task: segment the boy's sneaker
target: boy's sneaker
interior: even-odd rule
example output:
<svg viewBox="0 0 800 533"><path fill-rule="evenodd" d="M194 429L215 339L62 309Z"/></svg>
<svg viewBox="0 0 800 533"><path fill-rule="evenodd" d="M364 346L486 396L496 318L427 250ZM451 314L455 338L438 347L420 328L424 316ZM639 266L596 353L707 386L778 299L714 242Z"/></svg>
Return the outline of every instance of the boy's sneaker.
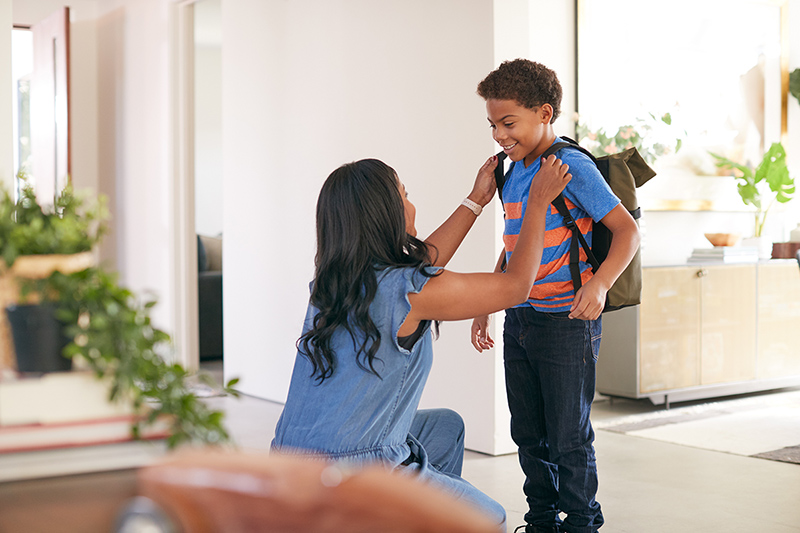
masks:
<svg viewBox="0 0 800 533"><path fill-rule="evenodd" d="M556 526L549 527L537 526L530 524L525 524L516 528L514 533L559 533L559 528Z"/></svg>

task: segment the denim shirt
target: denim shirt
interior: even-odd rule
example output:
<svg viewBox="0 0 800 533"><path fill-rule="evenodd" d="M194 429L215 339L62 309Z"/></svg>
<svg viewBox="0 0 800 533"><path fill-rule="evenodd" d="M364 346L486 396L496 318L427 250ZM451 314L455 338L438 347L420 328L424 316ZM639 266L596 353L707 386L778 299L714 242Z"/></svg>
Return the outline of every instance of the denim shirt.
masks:
<svg viewBox="0 0 800 533"><path fill-rule="evenodd" d="M432 340L429 323L410 351L399 346L397 341L398 331L411 309L407 293L418 293L429 279L414 267L386 269L378 273L378 289L368 312L381 334L381 342L374 361L374 366L380 377L359 367L356 361L354 342L345 330L335 332L331 344L336 355L336 367L333 375L320 384L311 376L313 368L307 357L298 352L296 358L286 404L277 425L272 448L284 453L304 453L324 458L358 463L380 461L395 467L409 456L409 430L432 365ZM310 303L304 324L304 332L309 329L317 311ZM427 273L437 272L435 268L427 267Z"/></svg>

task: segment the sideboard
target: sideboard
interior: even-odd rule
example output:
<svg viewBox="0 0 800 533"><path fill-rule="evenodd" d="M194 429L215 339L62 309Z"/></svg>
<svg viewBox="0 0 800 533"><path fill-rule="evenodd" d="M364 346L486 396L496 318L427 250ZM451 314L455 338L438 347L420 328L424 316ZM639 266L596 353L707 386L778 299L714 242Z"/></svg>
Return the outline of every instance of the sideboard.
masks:
<svg viewBox="0 0 800 533"><path fill-rule="evenodd" d="M745 264L698 264L643 268L642 305L603 314L603 336L597 369L597 391L604 395L632 398L647 398L657 405L675 402L745 393L800 385L800 268L795 260L772 260Z"/></svg>

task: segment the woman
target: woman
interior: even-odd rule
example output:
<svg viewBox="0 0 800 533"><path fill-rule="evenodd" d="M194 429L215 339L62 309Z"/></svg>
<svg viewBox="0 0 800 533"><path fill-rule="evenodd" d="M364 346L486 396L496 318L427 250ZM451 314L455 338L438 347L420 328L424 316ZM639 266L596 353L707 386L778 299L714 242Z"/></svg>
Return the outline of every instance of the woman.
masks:
<svg viewBox="0 0 800 533"><path fill-rule="evenodd" d="M311 283L311 296L285 408L278 423L273 448L285 453L299 453L357 464L380 461L393 468L416 475L491 515L505 531L505 512L501 506L460 478L463 455L463 422L457 413L444 409L416 411L432 362L431 322L446 320L461 320L506 309L526 300L533 284L542 252L546 209L572 176L556 157L548 158L531 184L525 217L514 253L505 273L456 273L443 269L495 191L493 171L498 161L493 157L481 167L470 195L442 225L424 242L416 238L415 209L393 169L378 160L364 160L344 165L330 175L321 190L317 206L317 247L315 281Z"/></svg>

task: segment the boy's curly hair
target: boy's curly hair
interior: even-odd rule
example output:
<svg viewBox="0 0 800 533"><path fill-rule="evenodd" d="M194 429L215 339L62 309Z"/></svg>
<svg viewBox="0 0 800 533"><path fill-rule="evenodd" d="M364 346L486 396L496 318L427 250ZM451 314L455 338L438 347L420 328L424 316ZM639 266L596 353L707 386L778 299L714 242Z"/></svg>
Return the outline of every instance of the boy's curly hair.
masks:
<svg viewBox="0 0 800 533"><path fill-rule="evenodd" d="M546 103L550 104L553 109L552 124L560 114L561 109L562 89L555 72L541 64L525 59L516 59L511 61L505 61L478 84L477 93L484 99L513 100L522 106L531 109L536 108Z"/></svg>

